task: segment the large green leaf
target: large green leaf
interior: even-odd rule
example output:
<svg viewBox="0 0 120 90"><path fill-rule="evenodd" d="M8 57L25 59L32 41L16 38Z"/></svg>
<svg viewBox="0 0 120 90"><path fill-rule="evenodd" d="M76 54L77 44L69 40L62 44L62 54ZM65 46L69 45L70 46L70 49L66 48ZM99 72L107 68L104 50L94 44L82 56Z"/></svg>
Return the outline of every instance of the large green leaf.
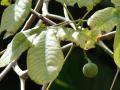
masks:
<svg viewBox="0 0 120 90"><path fill-rule="evenodd" d="M120 68L120 26L117 26L117 28L114 41L114 60L117 66Z"/></svg>
<svg viewBox="0 0 120 90"><path fill-rule="evenodd" d="M88 22L87 22L91 29L92 30L96 31L94 32L99 32L100 34L110 32L112 29L113 31L113 29L117 24L120 20L120 13L118 9L110 7L103 9L96 12L88 19Z"/></svg>
<svg viewBox="0 0 120 90"><path fill-rule="evenodd" d="M11 61L16 60L18 59L21 54L31 46L33 41L37 34L38 32L39 34L40 30L38 26L34 28L32 28L32 29L21 32L20 32L17 34L15 36L11 42L9 43L11 44L8 44L7 48L4 54L1 56L0 61L0 67L3 67L10 63Z"/></svg>
<svg viewBox="0 0 120 90"><path fill-rule="evenodd" d="M30 0L17 0L16 3L6 8L2 16L1 24L0 31L0 32L7 31L4 37L6 38L7 37L11 35L12 35L18 31L18 30L23 24L25 20L30 12L31 5L32 1Z"/></svg>
<svg viewBox="0 0 120 90"><path fill-rule="evenodd" d="M28 74L32 80L38 84L44 84L54 80L58 75L64 63L64 57L60 46L60 42L59 41L55 35L55 33L53 29L50 29L47 31L40 32L42 33L35 39L33 43L34 45L29 49L27 57L27 62Z"/></svg>
<svg viewBox="0 0 120 90"><path fill-rule="evenodd" d="M84 49L86 50L96 47L94 46L95 44L95 40L93 39L97 36L96 35L92 36L94 35L91 35L91 31L87 29L85 29L81 31L75 31L74 29L62 27L58 27L56 28L57 27L53 28L57 30L57 36L59 39L64 41L65 40L74 42L77 46L79 46Z"/></svg>
<svg viewBox="0 0 120 90"><path fill-rule="evenodd" d="M83 6L87 7L88 10L90 10L97 4L102 0L55 0L61 3L65 3L65 4L73 6L76 2L77 3L79 7L83 7Z"/></svg>

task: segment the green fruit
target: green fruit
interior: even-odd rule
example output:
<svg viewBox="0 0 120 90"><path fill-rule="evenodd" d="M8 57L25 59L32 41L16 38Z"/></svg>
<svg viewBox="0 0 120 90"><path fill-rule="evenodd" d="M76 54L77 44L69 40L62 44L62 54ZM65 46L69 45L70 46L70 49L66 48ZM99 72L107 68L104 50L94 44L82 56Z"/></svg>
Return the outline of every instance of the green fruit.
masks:
<svg viewBox="0 0 120 90"><path fill-rule="evenodd" d="M84 76L89 77L87 78L92 78L96 76L98 72L98 68L96 64L92 63L88 63L84 65L83 68L83 72Z"/></svg>

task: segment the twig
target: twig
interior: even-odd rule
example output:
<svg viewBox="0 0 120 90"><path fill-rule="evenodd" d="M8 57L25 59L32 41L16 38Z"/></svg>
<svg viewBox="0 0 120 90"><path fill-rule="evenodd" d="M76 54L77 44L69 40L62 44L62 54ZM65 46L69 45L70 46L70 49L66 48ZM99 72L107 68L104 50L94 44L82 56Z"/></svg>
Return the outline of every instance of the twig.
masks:
<svg viewBox="0 0 120 90"><path fill-rule="evenodd" d="M110 90L112 90L116 80L120 70L118 68L117 70L113 80L111 85Z"/></svg>
<svg viewBox="0 0 120 90"><path fill-rule="evenodd" d="M1 72L0 77L0 81L4 78L6 74L10 71L13 65L15 65L16 61L13 61Z"/></svg>
<svg viewBox="0 0 120 90"><path fill-rule="evenodd" d="M20 82L20 90L25 90L25 83L26 79L24 79L20 77L19 76Z"/></svg>
<svg viewBox="0 0 120 90"><path fill-rule="evenodd" d="M41 90L46 90L49 84L48 83L43 85Z"/></svg>
<svg viewBox="0 0 120 90"><path fill-rule="evenodd" d="M36 17L35 15L31 14L31 15L27 21L22 29L22 31L28 29L32 24ZM38 11L42 8L43 2L44 0L38 0L38 1L34 9L35 11L40 12Z"/></svg>
<svg viewBox="0 0 120 90"><path fill-rule="evenodd" d="M69 43L69 44L64 45L62 48L63 51L65 51L73 45L73 43Z"/></svg>
<svg viewBox="0 0 120 90"><path fill-rule="evenodd" d="M102 40L109 39L114 37L116 32L117 31L114 31L110 32L106 34L104 34L98 37L98 41L99 39Z"/></svg>
<svg viewBox="0 0 120 90"><path fill-rule="evenodd" d="M66 56L65 57L65 62L66 60L72 51L73 47L74 47L73 42Z"/></svg>
<svg viewBox="0 0 120 90"><path fill-rule="evenodd" d="M67 8L66 5L64 4L63 10L64 10L64 15L66 19L66 21L72 21L70 20L69 15L71 16L72 19L73 19L73 21L75 20L72 17L69 11L67 11ZM74 22L73 23L69 23L70 25L74 30L77 30L77 26L76 26L76 23ZM68 15L69 14L69 15Z"/></svg>
<svg viewBox="0 0 120 90"><path fill-rule="evenodd" d="M41 14L40 14L32 9L31 8L31 12L35 15L40 19L44 21L46 24L51 25L56 25L56 23L45 17Z"/></svg>
<svg viewBox="0 0 120 90"><path fill-rule="evenodd" d="M50 18L62 21L66 21L66 18L63 17L58 15L48 13L46 16L48 18Z"/></svg>

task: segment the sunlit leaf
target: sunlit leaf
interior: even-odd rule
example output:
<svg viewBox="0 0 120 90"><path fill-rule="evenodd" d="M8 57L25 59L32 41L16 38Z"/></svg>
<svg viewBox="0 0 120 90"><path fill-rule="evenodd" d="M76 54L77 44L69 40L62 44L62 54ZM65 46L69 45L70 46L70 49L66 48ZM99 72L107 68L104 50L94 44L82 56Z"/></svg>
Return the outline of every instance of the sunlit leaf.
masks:
<svg viewBox="0 0 120 90"><path fill-rule="evenodd" d="M117 24L120 20L120 13L118 9L110 7L103 9L95 12L88 20L88 22L87 22L91 29L92 30L98 30L95 32L99 32L100 34L110 32L112 29L113 31L113 29Z"/></svg>
<svg viewBox="0 0 120 90"><path fill-rule="evenodd" d="M76 2L77 3L79 7L85 7L83 6L87 7L88 10L92 10L94 6L100 2L102 0L55 0L61 3L65 3L65 4L73 6Z"/></svg>
<svg viewBox="0 0 120 90"><path fill-rule="evenodd" d="M86 50L96 47L94 45L95 43L94 38L95 37L91 35L91 31L90 31L87 29L85 29L81 31L76 31L70 28L65 28L59 27L54 29L58 29L57 36L59 39L64 41L65 40L74 42L77 46L79 46L84 49Z"/></svg>
<svg viewBox="0 0 120 90"><path fill-rule="evenodd" d="M31 79L38 84L44 84L54 80L58 75L64 63L64 57L60 46L60 42L59 41L55 35L55 33L53 29L49 29L48 31L44 31L38 36L37 37L34 41L33 43L34 45L29 49L27 57L27 63L28 73Z"/></svg>
<svg viewBox="0 0 120 90"><path fill-rule="evenodd" d="M117 26L117 28L114 41L114 60L117 66L120 68L120 26Z"/></svg>
<svg viewBox="0 0 120 90"><path fill-rule="evenodd" d="M12 5L6 8L2 16L2 17L1 23L0 32L6 31L6 33L4 37L5 38L6 38L12 35L18 31L18 30L23 24L25 20L30 12L31 5L32 1L30 0L16 0L15 4Z"/></svg>
<svg viewBox="0 0 120 90"><path fill-rule="evenodd" d="M21 32L20 32L17 34L15 36L11 42L9 43L11 44L8 44L7 48L4 54L1 56L0 61L0 67L3 67L10 63L11 61L16 60L18 59L21 54L31 46L33 41L37 34L37 33L41 32L40 31L39 27L34 27L36 28L32 28L32 29Z"/></svg>

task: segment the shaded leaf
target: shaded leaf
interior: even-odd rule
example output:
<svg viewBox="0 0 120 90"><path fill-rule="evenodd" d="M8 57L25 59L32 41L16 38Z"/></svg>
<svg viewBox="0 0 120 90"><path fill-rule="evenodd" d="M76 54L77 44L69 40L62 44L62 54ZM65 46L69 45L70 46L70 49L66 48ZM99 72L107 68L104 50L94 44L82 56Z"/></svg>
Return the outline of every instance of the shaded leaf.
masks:
<svg viewBox="0 0 120 90"><path fill-rule="evenodd" d="M6 38L12 35L18 31L18 30L23 24L25 20L30 12L31 5L32 1L30 0L17 0L16 3L6 8L2 16L2 17L1 23L0 32L6 31L6 33L4 37L5 38Z"/></svg>
<svg viewBox="0 0 120 90"><path fill-rule="evenodd" d="M112 3L116 6L120 6L120 0L111 0Z"/></svg>
<svg viewBox="0 0 120 90"><path fill-rule="evenodd" d="M102 0L55 0L61 3L65 3L65 4L73 6L76 2L77 3L79 7L85 7L83 6L87 7L88 10L92 10L94 6L100 2Z"/></svg>
<svg viewBox="0 0 120 90"><path fill-rule="evenodd" d="M10 63L11 61L16 60L18 59L21 54L31 46L33 41L36 36L40 31L39 27L38 26L34 28L32 28L32 29L21 32L20 32L17 34L15 36L11 42L9 43L11 44L8 44L7 48L4 54L1 56L0 61L0 67L3 67Z"/></svg>
<svg viewBox="0 0 120 90"><path fill-rule="evenodd" d="M6 6L10 5L10 1L8 0L2 0L1 2L0 0L0 5Z"/></svg>
<svg viewBox="0 0 120 90"><path fill-rule="evenodd" d="M27 62L28 74L32 80L38 84L44 84L54 80L58 75L64 63L64 57L60 46L60 42L59 41L55 35L55 33L53 29L50 29L47 31L40 32L42 33L35 39L33 43L34 45L29 49L27 57Z"/></svg>
<svg viewBox="0 0 120 90"><path fill-rule="evenodd" d="M117 28L114 41L114 60L117 66L120 68L120 26L117 26Z"/></svg>
<svg viewBox="0 0 120 90"><path fill-rule="evenodd" d="M88 22L87 22L91 29L92 30L93 30L100 33L101 34L109 32L112 30L113 30L113 29L117 24L120 20L119 17L120 19L120 14L118 10L115 8L110 7L103 9L95 12L88 20Z"/></svg>

